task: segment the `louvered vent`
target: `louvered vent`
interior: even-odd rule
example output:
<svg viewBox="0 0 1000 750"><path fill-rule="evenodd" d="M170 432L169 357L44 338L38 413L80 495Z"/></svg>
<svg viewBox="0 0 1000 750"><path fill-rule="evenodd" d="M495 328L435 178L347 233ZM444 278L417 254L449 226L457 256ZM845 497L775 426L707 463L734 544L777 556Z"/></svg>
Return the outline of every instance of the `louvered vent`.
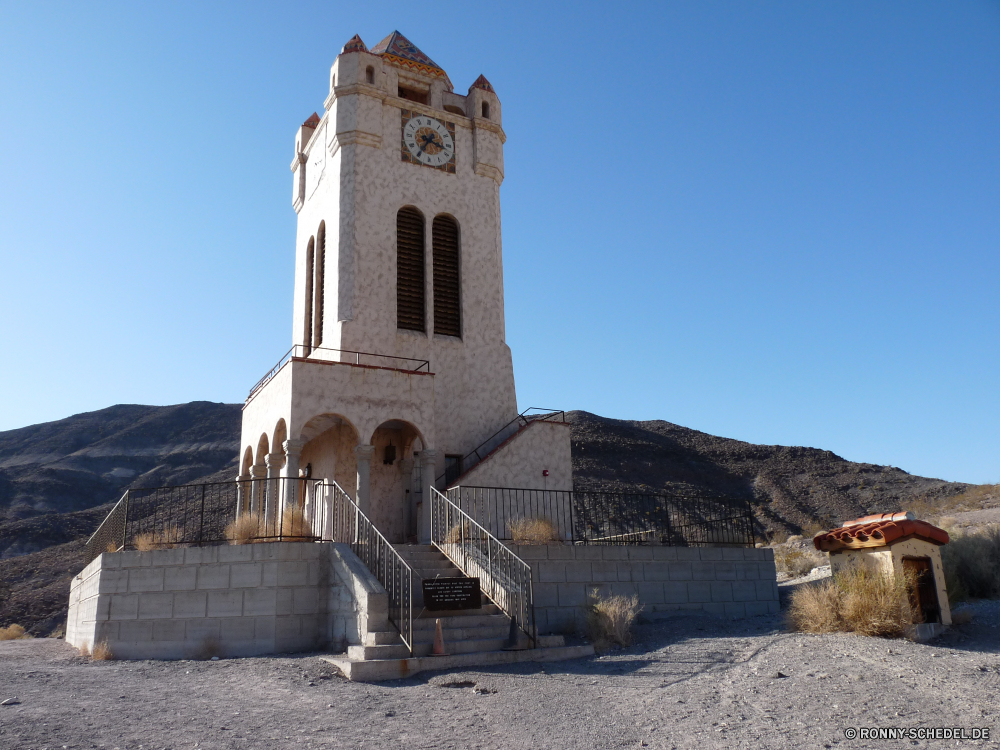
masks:
<svg viewBox="0 0 1000 750"><path fill-rule="evenodd" d="M313 286L314 264L314 239L310 238L307 248L304 315L304 334L303 343L306 357L310 353L312 346L313 328L312 330L313 316Z"/></svg>
<svg viewBox="0 0 1000 750"><path fill-rule="evenodd" d="M314 347L322 347L324 327L324 284L325 262L325 222L321 222L317 236L315 274L315 289L314 298L315 302L314 325Z"/></svg>
<svg viewBox="0 0 1000 750"><path fill-rule="evenodd" d="M457 223L450 217L438 216L433 220L432 229L433 254L434 314L434 334L461 336L461 312L459 265L459 231Z"/></svg>
<svg viewBox="0 0 1000 750"><path fill-rule="evenodd" d="M425 312L424 236L424 222L422 214L412 207L403 207L397 214L397 328L425 332Z"/></svg>

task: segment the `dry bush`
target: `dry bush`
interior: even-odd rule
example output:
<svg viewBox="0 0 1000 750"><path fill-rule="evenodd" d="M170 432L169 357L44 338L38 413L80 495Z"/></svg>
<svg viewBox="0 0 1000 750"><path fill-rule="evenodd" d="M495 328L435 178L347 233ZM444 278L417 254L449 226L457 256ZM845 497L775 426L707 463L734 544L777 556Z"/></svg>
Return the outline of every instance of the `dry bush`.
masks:
<svg viewBox="0 0 1000 750"><path fill-rule="evenodd" d="M91 658L91 653L89 645L86 641L79 648L79 652L81 657L87 658Z"/></svg>
<svg viewBox="0 0 1000 750"><path fill-rule="evenodd" d="M158 549L168 549L175 548L181 541L183 537L183 533L181 529L173 525L169 525L164 527L161 531L146 532L135 535L132 540L132 544L135 549L139 551L148 551Z"/></svg>
<svg viewBox="0 0 1000 750"><path fill-rule="evenodd" d="M766 534L767 544L771 546L782 544L788 540L789 536L788 531L783 529L779 529Z"/></svg>
<svg viewBox="0 0 1000 750"><path fill-rule="evenodd" d="M807 574L814 568L829 564L826 555L822 552L794 547L776 546L774 550L775 565L778 572L785 573L793 577L799 577Z"/></svg>
<svg viewBox="0 0 1000 750"><path fill-rule="evenodd" d="M632 628L642 608L636 595L629 597L621 595L612 595L604 599L596 589L591 592L586 608L586 634L597 650L604 650L613 644L628 646L632 641Z"/></svg>
<svg viewBox="0 0 1000 750"><path fill-rule="evenodd" d="M552 521L544 517L525 517L512 520L508 523L513 542L517 544L544 544L559 541L558 534Z"/></svg>
<svg viewBox="0 0 1000 750"><path fill-rule="evenodd" d="M834 579L815 585L801 587L792 594L787 620L793 629L811 633L853 632L867 636L900 637L911 623L907 615L907 585L905 577L885 574L860 564L839 572Z"/></svg>
<svg viewBox="0 0 1000 750"><path fill-rule="evenodd" d="M1000 598L1000 525L991 525L978 532L953 536L950 542L940 547L945 576L945 583L950 601L960 601L971 598Z"/></svg>
<svg viewBox="0 0 1000 750"><path fill-rule="evenodd" d="M300 508L294 507L283 510L281 524L281 541L303 542L314 541L318 538L314 533L312 521Z"/></svg>
<svg viewBox="0 0 1000 750"><path fill-rule="evenodd" d="M240 515L226 526L224 533L226 538L231 545L257 543L264 527L264 519L258 514L245 513Z"/></svg>
<svg viewBox="0 0 1000 750"><path fill-rule="evenodd" d="M445 534L444 541L451 544L457 544L462 542L464 531L464 538L469 540L472 536L472 526L467 520L460 524L456 524L449 529Z"/></svg>
<svg viewBox="0 0 1000 750"><path fill-rule="evenodd" d="M20 639L31 636L25 636L25 628L18 624L12 624L4 628L0 628L0 641Z"/></svg>
<svg viewBox="0 0 1000 750"><path fill-rule="evenodd" d="M118 551L118 545L114 542L108 542L105 549L105 552L110 553L114 553Z"/></svg>
<svg viewBox="0 0 1000 750"><path fill-rule="evenodd" d="M92 659L96 661L111 661L115 658L106 640L95 644L92 653Z"/></svg>

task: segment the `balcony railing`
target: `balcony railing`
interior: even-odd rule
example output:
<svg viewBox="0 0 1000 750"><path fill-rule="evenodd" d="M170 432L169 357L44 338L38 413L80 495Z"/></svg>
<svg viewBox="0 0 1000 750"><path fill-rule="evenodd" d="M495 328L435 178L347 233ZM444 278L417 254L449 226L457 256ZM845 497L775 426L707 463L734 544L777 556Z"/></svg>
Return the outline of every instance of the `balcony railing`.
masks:
<svg viewBox="0 0 1000 750"><path fill-rule="evenodd" d="M430 373L429 361L374 353L316 347L306 347L302 345L295 345L279 359L277 363L253 386L246 400L247 403L292 359L305 359L321 362L330 362L415 373L419 372Z"/></svg>

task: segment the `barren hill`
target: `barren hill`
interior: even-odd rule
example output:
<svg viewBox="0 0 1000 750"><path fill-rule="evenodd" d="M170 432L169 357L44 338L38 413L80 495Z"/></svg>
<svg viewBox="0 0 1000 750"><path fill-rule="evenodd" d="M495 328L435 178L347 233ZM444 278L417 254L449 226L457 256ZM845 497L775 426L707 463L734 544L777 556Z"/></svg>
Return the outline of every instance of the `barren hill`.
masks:
<svg viewBox="0 0 1000 750"><path fill-rule="evenodd" d="M69 580L82 567L83 543L125 489L228 479L236 475L240 424L240 405L195 402L167 407L120 405L62 420L0 433L0 626L17 621L40 635L58 629L64 621ZM965 492L970 486L910 475L898 468L848 462L828 451L811 448L756 445L710 435L663 421L642 422L608 419L577 410L566 415L572 426L574 478L577 488L653 493L674 491L721 494L753 501L761 531L800 531L870 512L899 509L916 498L943 499Z"/></svg>

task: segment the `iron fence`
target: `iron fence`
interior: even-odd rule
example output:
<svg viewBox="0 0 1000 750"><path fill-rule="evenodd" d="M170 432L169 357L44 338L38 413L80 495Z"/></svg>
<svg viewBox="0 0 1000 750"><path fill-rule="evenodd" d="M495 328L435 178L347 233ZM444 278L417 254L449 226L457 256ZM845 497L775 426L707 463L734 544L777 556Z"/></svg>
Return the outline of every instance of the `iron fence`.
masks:
<svg viewBox="0 0 1000 750"><path fill-rule="evenodd" d="M552 524L553 539L586 544L655 544L671 546L754 546L753 513L749 502L721 497L685 495L662 495L476 487L459 485L446 491L448 498L499 540L513 541L512 524L521 519L546 519Z"/></svg>
<svg viewBox="0 0 1000 750"><path fill-rule="evenodd" d="M535 621L531 567L485 528L433 487L428 489L431 502L431 542L436 546L467 575L479 578L485 594L528 636L533 647L537 644L537 626Z"/></svg>
<svg viewBox="0 0 1000 750"><path fill-rule="evenodd" d="M335 481L328 484L332 509L332 541L349 544L352 550L376 577L386 590L389 601L389 618L413 656L413 590L414 574L412 569L341 487Z"/></svg>
<svg viewBox="0 0 1000 750"><path fill-rule="evenodd" d="M103 552L124 549L150 549L231 542L272 541L312 541L329 540L331 534L328 504L324 502L324 485L322 480L277 477L204 484L129 489L86 544L87 564Z"/></svg>

